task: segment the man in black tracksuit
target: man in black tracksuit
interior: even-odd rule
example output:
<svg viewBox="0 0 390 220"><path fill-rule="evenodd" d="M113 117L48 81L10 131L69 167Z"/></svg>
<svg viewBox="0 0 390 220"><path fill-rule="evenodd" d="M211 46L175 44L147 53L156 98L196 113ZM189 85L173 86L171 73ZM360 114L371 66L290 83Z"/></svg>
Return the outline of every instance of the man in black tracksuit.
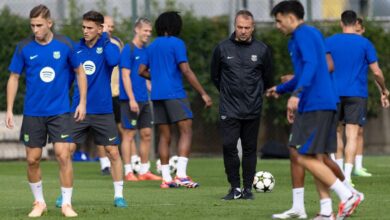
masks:
<svg viewBox="0 0 390 220"><path fill-rule="evenodd" d="M231 187L228 194L221 199L228 200L237 199L241 198L246 199L254 199L253 195L251 191L253 181L256 170L257 153L257 142L262 104L262 96L264 91L272 85L272 66L270 49L263 43L254 39L252 35L254 28L254 22L253 15L248 10L242 10L236 13L235 22L235 31L230 38L225 40L218 44L214 51L211 64L211 78L220 93L220 122L221 134L223 142L223 154L226 175ZM243 190L240 189L240 177L239 173L240 165L240 161L238 155L237 142L240 137L241 139L243 154L242 160L243 186Z"/></svg>

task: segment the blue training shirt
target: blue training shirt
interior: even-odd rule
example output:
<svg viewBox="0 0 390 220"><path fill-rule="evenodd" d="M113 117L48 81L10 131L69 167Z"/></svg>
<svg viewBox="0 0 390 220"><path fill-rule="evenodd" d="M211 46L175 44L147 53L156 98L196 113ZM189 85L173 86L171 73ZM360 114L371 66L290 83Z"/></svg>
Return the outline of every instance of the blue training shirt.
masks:
<svg viewBox="0 0 390 220"><path fill-rule="evenodd" d="M336 90L339 96L368 98L368 65L377 61L376 51L372 43L366 38L357 34L339 33L327 38L326 41L326 45L333 58L335 69L333 73Z"/></svg>
<svg viewBox="0 0 390 220"><path fill-rule="evenodd" d="M87 114L108 114L113 113L111 90L111 76L113 68L119 63L120 54L120 50L115 44L111 43L107 33L104 32L91 49L86 44L84 39L81 39L77 46L75 48L75 53L79 60L81 61L87 76L88 85L87 96L87 104L86 108ZM79 102L80 96L78 86L76 83L74 86L74 92L71 110L74 113Z"/></svg>
<svg viewBox="0 0 390 220"><path fill-rule="evenodd" d="M26 91L24 101L24 115L33 116L52 116L67 113L69 113L70 107L69 97L70 81L74 74L74 69L81 65L73 55L73 44L71 40L65 36L54 34L53 38L49 44L42 45L36 42L34 36L25 39L18 44L14 53L9 67L9 71L20 75L25 73L26 77Z"/></svg>
<svg viewBox="0 0 390 220"><path fill-rule="evenodd" d="M146 55L142 58L141 63L149 67L151 76L151 82L152 86L151 97L152 100L158 100L177 99L186 98L187 96L183 86L182 78L182 74L179 68L179 64L188 61L185 44L181 39L173 36L162 36L155 39L146 49Z"/></svg>
<svg viewBox="0 0 390 220"><path fill-rule="evenodd" d="M277 86L277 92L281 94L299 89L301 90L299 97L300 99L298 108L298 112L305 112L323 110L336 110L336 104L338 100L338 96L336 95L328 69L326 59L326 52L324 40L322 34L316 28L303 24L302 24L293 32L290 40L289 41L288 47L294 69L294 78L286 83Z"/></svg>
<svg viewBox="0 0 390 220"><path fill-rule="evenodd" d="M122 51L120 59L120 80L119 78L120 86L120 92L119 99L127 101L130 100L126 93L123 82L122 75L122 68L130 69L130 81L131 79L133 93L137 102L144 102L148 101L148 94L146 85L146 81L143 77L139 76L138 72L139 66L141 62L141 58L145 52L146 48L139 48L135 45L126 44Z"/></svg>

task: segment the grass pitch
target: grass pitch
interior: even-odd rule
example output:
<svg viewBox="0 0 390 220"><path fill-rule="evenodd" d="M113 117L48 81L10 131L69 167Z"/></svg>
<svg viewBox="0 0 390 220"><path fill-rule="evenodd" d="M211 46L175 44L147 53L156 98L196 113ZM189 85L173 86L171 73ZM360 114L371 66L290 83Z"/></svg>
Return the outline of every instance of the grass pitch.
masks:
<svg viewBox="0 0 390 220"><path fill-rule="evenodd" d="M139 182L126 182L124 192L125 197L129 205L127 209L113 208L113 186L110 176L100 176L99 164L95 162L82 162L74 163L74 174L75 178L73 196L73 206L79 215L78 219L191 219L271 219L272 214L280 212L290 208L292 203L289 164L289 160L259 160L257 171L264 170L271 172L277 181L272 193L256 193L254 201L239 200L235 201L221 201L221 197L227 193L228 187L221 158L196 158L190 160L188 173L202 185L196 189L159 189L159 181ZM353 179L357 189L365 193L366 199L355 213L351 219L356 220L365 219L390 219L388 212L390 208L390 157L364 157L364 164L368 171L373 173L373 178L355 177ZM31 208L33 198L26 180L25 162L0 162L0 219L27 219L27 215ZM55 200L59 193L58 168L56 162L44 161L42 165L44 196L48 207L48 214L40 219L62 219L60 209L55 208ZM306 175L305 200L306 210L309 218L314 216L319 210L318 197L314 187L311 175ZM333 211L337 211L338 199L333 195Z"/></svg>

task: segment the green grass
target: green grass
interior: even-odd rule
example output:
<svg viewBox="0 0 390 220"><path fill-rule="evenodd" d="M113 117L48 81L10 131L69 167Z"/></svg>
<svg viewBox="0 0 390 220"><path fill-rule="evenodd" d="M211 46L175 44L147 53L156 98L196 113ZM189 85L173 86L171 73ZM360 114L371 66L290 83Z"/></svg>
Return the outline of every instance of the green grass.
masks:
<svg viewBox="0 0 390 220"><path fill-rule="evenodd" d="M114 208L112 204L113 200L113 187L110 177L100 175L98 163L74 163L75 180L74 187L73 206L79 215L79 219L216 219L271 219L271 214L286 210L291 207L291 193L289 165L289 160L262 160L258 162L258 170L268 170L276 177L276 185L272 193L256 193L254 201L223 201L219 199L227 193L228 186L223 168L223 164L221 158L214 158L200 159L196 158L191 160L189 164L189 172L195 180L201 182L201 187L194 189L171 189L163 190L159 188L159 182L146 182L126 183L124 191L129 207L125 209ZM390 171L390 157L364 157L365 167L374 174L372 178L355 177L354 182L359 190L365 193L366 199L353 216L352 220L369 219L385 219L390 209ZM0 219L25 219L30 210L33 198L27 183L24 162L0 162ZM45 199L49 207L48 214L40 219L62 219L59 209L54 207L55 198L59 195L59 182L57 176L57 164L53 162L42 162L43 179ZM312 218L319 210L318 199L311 176L307 175L306 179L305 202L308 215ZM336 212L338 200L335 195L333 205Z"/></svg>

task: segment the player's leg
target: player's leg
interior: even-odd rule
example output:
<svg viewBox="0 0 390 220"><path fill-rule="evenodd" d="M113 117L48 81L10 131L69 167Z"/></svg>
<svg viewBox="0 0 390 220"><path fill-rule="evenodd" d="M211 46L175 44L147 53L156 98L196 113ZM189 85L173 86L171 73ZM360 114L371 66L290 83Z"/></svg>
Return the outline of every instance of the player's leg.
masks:
<svg viewBox="0 0 390 220"><path fill-rule="evenodd" d="M101 171L102 175L110 175L110 170L111 166L109 158L107 156L106 151L104 147L105 146L98 145L97 148L97 153L99 160L101 168Z"/></svg>
<svg viewBox="0 0 390 220"><path fill-rule="evenodd" d="M59 173L61 188L61 192L62 202L61 206L62 210L62 214L66 217L76 217L77 213L73 210L72 206L71 201L73 190L73 171L71 155L69 140L71 142L70 115L68 114L62 114L64 115L53 116L48 118L48 123L47 123L49 139L50 142L54 143L54 148L55 156L58 162L59 166Z"/></svg>
<svg viewBox="0 0 390 220"><path fill-rule="evenodd" d="M359 125L355 124L346 124L346 130L345 128L346 138L345 157L344 172L345 178L349 181L351 181L351 175L353 168L354 161L356 152L357 140Z"/></svg>
<svg viewBox="0 0 390 220"><path fill-rule="evenodd" d="M199 184L191 179L187 174L187 167L189 159L190 152L192 139L192 120L193 116L191 108L188 99L184 98L185 99L178 99L168 100L164 101L164 105L168 118L169 123L176 123L179 131L179 136L177 145L178 149L178 159L176 176L174 181L179 185L184 186L188 188L195 188L199 186Z"/></svg>
<svg viewBox="0 0 390 220"><path fill-rule="evenodd" d="M252 192L252 187L254 176L256 172L257 156L257 140L259 129L260 122L260 118L256 118L251 120L243 120L242 123L240 138L241 138L242 148L243 153L242 158L242 170L243 182L242 199L254 199L254 196Z"/></svg>
<svg viewBox="0 0 390 220"><path fill-rule="evenodd" d="M120 142L120 138L116 126L113 114L103 114L99 115L91 115L91 127L95 135L95 144L105 146L106 151L111 164L111 173L113 181L114 191L114 206L122 208L127 207L127 203L123 196L123 165L122 160L119 152L118 145Z"/></svg>
<svg viewBox="0 0 390 220"><path fill-rule="evenodd" d="M340 122L337 128L337 151L335 155L335 160L337 164L340 168L342 170L344 170L344 138L343 140L344 132L344 125L341 123Z"/></svg>
<svg viewBox="0 0 390 220"><path fill-rule="evenodd" d="M138 181L138 178L135 176L131 161L132 155L134 154L132 148L134 148L135 143L134 138L136 131L133 129L124 129L122 140L121 149L123 161L125 172L125 180L128 181Z"/></svg>
<svg viewBox="0 0 390 220"><path fill-rule="evenodd" d="M293 201L292 208L284 212L277 214L273 214L272 218L277 219L287 219L291 218L306 219L307 217L304 204L304 189L305 169L298 162L298 153L296 149L297 148L289 147L290 157L290 169L292 184L292 195Z"/></svg>
<svg viewBox="0 0 390 220"><path fill-rule="evenodd" d="M355 159L355 163L354 161L355 167L353 173L354 175L358 176L367 177L371 177L372 175L371 173L367 172L367 171L363 166L363 156L364 138L364 132L363 127L360 127L359 129L357 143L357 149Z"/></svg>
<svg viewBox="0 0 390 220"><path fill-rule="evenodd" d="M120 106L121 104L121 114L120 112L121 118L122 129L121 137L122 135L121 142L121 150L124 167L125 173L125 181L138 181L138 179L135 175L131 163L131 159L134 154L135 146L134 135L135 137L135 130L137 123L136 118L137 120L137 113L131 112L128 101L121 101Z"/></svg>
<svg viewBox="0 0 390 220"><path fill-rule="evenodd" d="M320 211L314 219L314 220L321 219L335 219L334 212L333 214L332 202L329 191L329 188L327 187L320 181L315 178L314 178L317 190L319 194L320 200Z"/></svg>
<svg viewBox="0 0 390 220"><path fill-rule="evenodd" d="M138 175L139 180L162 180L162 178L150 172L149 167L150 169L149 155L151 146L151 142L152 130L150 127L140 128L140 140L141 138L140 145L140 149L141 165L140 169L139 176Z"/></svg>

